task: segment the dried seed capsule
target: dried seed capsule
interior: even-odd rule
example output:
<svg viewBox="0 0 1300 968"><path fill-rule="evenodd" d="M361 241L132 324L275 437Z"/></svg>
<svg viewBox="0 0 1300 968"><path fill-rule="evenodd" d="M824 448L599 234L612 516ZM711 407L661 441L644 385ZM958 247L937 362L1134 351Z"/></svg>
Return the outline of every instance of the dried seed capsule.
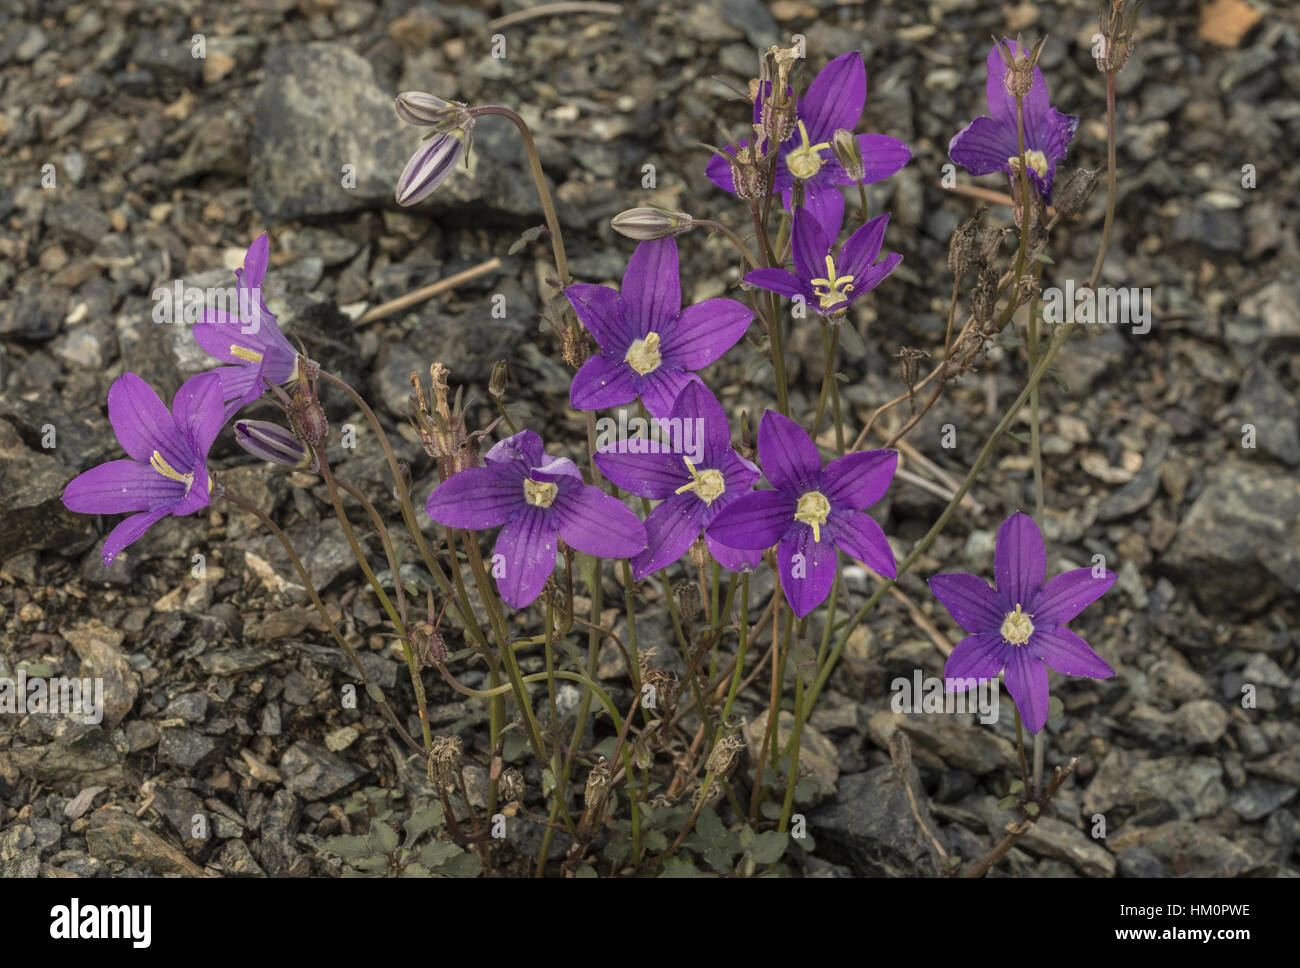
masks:
<svg viewBox="0 0 1300 968"><path fill-rule="evenodd" d="M1091 196L1096 186L1098 178L1097 171L1084 168L1079 168L1072 171L1056 191L1055 207L1059 215L1064 218L1069 218L1081 211Z"/></svg>
<svg viewBox="0 0 1300 968"><path fill-rule="evenodd" d="M956 282L962 280L973 265L977 258L981 225L983 216L986 209L982 206L974 217L960 224L954 231L950 240L948 255L948 266L954 274Z"/></svg>
<svg viewBox="0 0 1300 968"><path fill-rule="evenodd" d="M525 780L522 773L517 768L509 768L501 775L499 783L499 791L501 800L505 802L514 802L523 800L526 789Z"/></svg>

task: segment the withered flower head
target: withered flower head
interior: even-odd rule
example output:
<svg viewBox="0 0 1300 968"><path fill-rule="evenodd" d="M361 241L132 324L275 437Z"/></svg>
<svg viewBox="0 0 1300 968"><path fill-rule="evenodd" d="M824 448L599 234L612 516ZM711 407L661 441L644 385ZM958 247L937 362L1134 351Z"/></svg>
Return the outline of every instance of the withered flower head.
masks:
<svg viewBox="0 0 1300 968"><path fill-rule="evenodd" d="M505 770L500 777L499 790L501 800L505 802L514 802L521 801L525 795L526 785L523 774L517 769L512 767Z"/></svg>
<svg viewBox="0 0 1300 968"><path fill-rule="evenodd" d="M1100 32L1102 36L1097 49L1097 65L1100 72L1115 73L1123 69L1135 48L1134 32L1143 0L1100 0L1099 7Z"/></svg>
<svg viewBox="0 0 1300 968"><path fill-rule="evenodd" d="M1055 206L1060 216L1066 218L1076 215L1087 203L1097 184L1097 171L1084 168L1074 169L1057 191Z"/></svg>
<svg viewBox="0 0 1300 968"><path fill-rule="evenodd" d="M743 738L736 732L722 738L715 746L708 759L706 767L717 779L727 779L735 769L745 745Z"/></svg>
<svg viewBox="0 0 1300 968"><path fill-rule="evenodd" d="M466 412L469 404L463 398L463 387L458 387L453 400L449 403L448 368L438 361L430 365L430 390L432 399L426 396L418 375L412 371L410 378L414 393L411 402L412 424L419 435L426 453L438 461L444 476L448 477L468 468L482 466L478 442L495 427L497 420L483 430L471 432L466 427Z"/></svg>
<svg viewBox="0 0 1300 968"><path fill-rule="evenodd" d="M429 766L430 774L440 787L447 789L453 785L463 762L463 745L459 736L438 736L433 739L429 756Z"/></svg>

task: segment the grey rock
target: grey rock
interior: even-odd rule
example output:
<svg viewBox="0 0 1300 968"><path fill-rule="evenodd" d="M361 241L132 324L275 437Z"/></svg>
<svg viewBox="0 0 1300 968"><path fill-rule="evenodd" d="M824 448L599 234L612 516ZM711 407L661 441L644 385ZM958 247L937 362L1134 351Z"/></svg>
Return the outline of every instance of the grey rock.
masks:
<svg viewBox="0 0 1300 968"><path fill-rule="evenodd" d="M189 723L201 723L206 715L208 700L206 693L196 691L183 694L172 700L165 709L163 714L165 718L177 717Z"/></svg>
<svg viewBox="0 0 1300 968"><path fill-rule="evenodd" d="M227 650L200 655L196 661L205 673L222 676L233 676L255 670L283 658L282 653L269 649L254 649Z"/></svg>
<svg viewBox="0 0 1300 968"><path fill-rule="evenodd" d="M1084 832L1056 818L1044 816L1028 829L1019 842L1019 846L1031 852L1062 861L1089 877L1114 877L1117 862L1099 843L1089 838Z"/></svg>
<svg viewBox="0 0 1300 968"><path fill-rule="evenodd" d="M236 877L267 877L266 873L257 863L244 840L237 839L226 842L219 851L216 859L218 864L223 868L227 876Z"/></svg>
<svg viewBox="0 0 1300 968"><path fill-rule="evenodd" d="M1210 469L1207 485L1181 523L1173 543L1162 559L1166 566L1186 579L1199 602L1206 608L1229 613L1261 606L1276 595L1300 593L1300 481L1290 475L1278 474L1247 460L1231 460Z"/></svg>
<svg viewBox="0 0 1300 968"><path fill-rule="evenodd" d="M53 337L60 331L67 308L69 294L66 289L49 285L42 285L17 292L0 314L0 336L14 337L22 340L44 341Z"/></svg>
<svg viewBox="0 0 1300 968"><path fill-rule="evenodd" d="M1297 403L1262 361L1257 361L1251 365L1243 376L1240 391L1232 406L1238 420L1252 425L1256 432L1255 444L1259 450L1291 466L1300 466L1300 428L1297 423Z"/></svg>
<svg viewBox="0 0 1300 968"><path fill-rule="evenodd" d="M1242 846L1189 820L1175 820L1152 827L1136 827L1124 830L1114 836L1109 845L1122 858L1132 850L1141 848L1149 855L1138 865L1139 869L1150 869L1150 858L1155 858L1169 870L1169 876L1192 877L1233 877L1245 874L1258 866L1259 860ZM1148 876L1163 876L1152 871Z"/></svg>
<svg viewBox="0 0 1300 968"><path fill-rule="evenodd" d="M331 796L357 780L363 775L364 771L342 758L313 743L304 740L296 743L283 754L279 763L279 770L289 791L307 800L318 800Z"/></svg>
<svg viewBox="0 0 1300 968"><path fill-rule="evenodd" d="M86 837L89 854L101 860L119 860L146 868L158 874L170 873L190 877L201 877L205 873L181 851L128 814L116 808L105 808L92 814Z"/></svg>
<svg viewBox="0 0 1300 968"><path fill-rule="evenodd" d="M1247 780L1246 784L1232 794L1228 805L1245 821L1256 821L1265 818L1275 810L1291 801L1300 790L1296 787L1263 778L1254 777Z"/></svg>
<svg viewBox="0 0 1300 968"><path fill-rule="evenodd" d="M174 727L163 730L159 745L159 756L161 760L184 770L193 770L213 755L217 747L216 742L209 737L188 728Z"/></svg>
<svg viewBox="0 0 1300 968"><path fill-rule="evenodd" d="M1170 441L1169 434L1161 433L1156 438L1144 455L1143 464L1130 480L1117 490L1106 497L1098 507L1097 518L1103 522L1110 521L1136 513L1150 504L1157 494L1160 484L1160 470L1168 453Z"/></svg>
<svg viewBox="0 0 1300 968"><path fill-rule="evenodd" d="M268 875L272 877L302 877L310 874L310 862L294 846L298 830L300 812L298 799L288 790L280 789L273 796L261 826L261 859Z"/></svg>
<svg viewBox="0 0 1300 968"><path fill-rule="evenodd" d="M864 773L841 777L836 800L812 812L809 826L817 839L819 850L827 859L850 866L856 876L936 876L939 871L940 859L913 815L901 777L891 765L885 765ZM931 831L936 830L926 797L917 797L922 819ZM914 791L921 790L919 777L913 768L911 782Z"/></svg>

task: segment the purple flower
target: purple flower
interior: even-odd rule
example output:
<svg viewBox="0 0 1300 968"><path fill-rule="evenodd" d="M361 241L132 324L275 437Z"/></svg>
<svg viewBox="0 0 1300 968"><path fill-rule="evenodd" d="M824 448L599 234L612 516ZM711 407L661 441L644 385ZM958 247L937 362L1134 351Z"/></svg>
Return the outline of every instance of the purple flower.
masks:
<svg viewBox="0 0 1300 968"><path fill-rule="evenodd" d="M579 319L594 336L602 352L591 357L574 376L571 388L571 405L580 410L595 410L627 403L639 397L652 417L668 417L675 400L688 383L700 381L693 372L715 361L742 337L754 314L737 300L712 298L682 310L677 248L673 237L639 243L625 271L620 294L609 287L590 284L573 284L564 290Z"/></svg>
<svg viewBox="0 0 1300 968"><path fill-rule="evenodd" d="M978 680L995 678L1005 667L1005 684L1030 732L1040 731L1047 720L1049 697L1047 665L1066 675L1108 679L1115 671L1093 651L1083 639L1064 626L1113 585L1117 575L1107 570L1097 578L1088 567L1066 572L1044 584L1046 556L1041 533L1032 518L1018 511L1003 522L998 533L995 555L996 591L981 578L968 574L939 574L930 579L931 590L961 627L971 634L958 643L946 661L944 673L948 691L964 691Z"/></svg>
<svg viewBox="0 0 1300 968"><path fill-rule="evenodd" d="M721 405L702 384L691 383L681 392L673 406L670 419L660 425L676 434L680 450L694 450L694 456L676 450L671 453L655 444L658 452L631 452L626 444L602 450L594 456L597 466L614 483L632 493L661 501L644 520L648 546L632 559L633 573L637 580L680 559L720 511L748 492L759 476L758 468L731 449L729 424ZM710 554L730 571L754 570L761 560L761 551L736 549L706 535Z"/></svg>
<svg viewBox="0 0 1300 968"><path fill-rule="evenodd" d="M175 395L170 413L149 384L136 374L127 372L117 379L108 392L108 416L120 443L131 459L103 463L77 476L65 489L62 502L73 512L100 514L138 512L120 522L105 539L102 550L104 565L110 566L118 554L167 514L188 515L209 504L211 484L206 467L207 453L225 421L220 378L214 373L199 374L182 385Z"/></svg>
<svg viewBox="0 0 1300 968"><path fill-rule="evenodd" d="M497 443L485 456L485 466L460 471L435 488L425 506L430 518L449 527L477 530L502 526L494 550L492 570L502 597L512 608L524 608L537 598L554 568L559 537L579 551L601 558L628 558L646 547L646 532L640 520L626 505L593 486L585 485L576 466L569 459L548 457L539 436L527 429Z"/></svg>
<svg viewBox="0 0 1300 968"><path fill-rule="evenodd" d="M1004 82L1008 69L996 45L987 56L986 96L990 115L976 118L950 141L949 156L973 175L983 175L1001 170L1014 178L1013 165L1019 163L1019 145L1015 100L1007 90ZM1031 87L1023 99L1023 117L1026 159L1031 183L1045 201L1050 201L1056 164L1064 158L1078 124L1078 117L1064 115L1051 105L1042 71L1035 65ZM1027 56L1029 51L1021 51L1014 41L1004 40L1014 57Z"/></svg>
<svg viewBox="0 0 1300 968"><path fill-rule="evenodd" d="M851 303L876 287L902 260L901 254L890 253L877 263L889 215L885 214L870 220L851 235L840 250L838 260L831 253L835 236L828 236L814 216L805 210L795 212L792 236L795 273L777 267L752 270L744 279L745 283L789 297L800 297L819 314L829 319L843 315Z"/></svg>
<svg viewBox="0 0 1300 968"><path fill-rule="evenodd" d="M860 180L848 175L830 148L837 129L853 131L859 123L864 107L867 87L865 69L861 56L856 50L833 59L819 73L797 105L795 129L778 148L778 160L773 189L781 192L786 208L790 207L796 178L804 182L804 206L814 214L827 236L837 235L843 220L844 202L839 186L880 181L901 169L911 157L909 148L896 138L873 134L857 136L864 169ZM705 172L713 183L727 192L736 193L731 161L719 153L711 158ZM764 96L771 96L769 81L756 99L753 121L760 123ZM749 145L747 140L727 148L733 155Z"/></svg>
<svg viewBox="0 0 1300 968"><path fill-rule="evenodd" d="M709 528L710 536L735 548L764 549L779 542L778 559L782 587L793 612L802 619L828 596L836 569L836 547L890 578L897 574L893 553L880 526L863 511L881 499L893 478L898 454L888 449L850 453L824 466L815 444L798 424L774 411L765 411L759 430L759 457L763 471L774 490L755 491L743 496L720 513Z"/></svg>
<svg viewBox="0 0 1300 968"><path fill-rule="evenodd" d="M242 269L236 271L238 283L238 314L233 316L224 309L206 308L194 331L195 339L204 350L221 361L232 365L217 368L224 402L237 401L239 405L250 403L262 394L265 382L284 384L297 378L297 352L278 328L275 317L266 307L260 293L269 258L269 238L264 232L247 250Z"/></svg>

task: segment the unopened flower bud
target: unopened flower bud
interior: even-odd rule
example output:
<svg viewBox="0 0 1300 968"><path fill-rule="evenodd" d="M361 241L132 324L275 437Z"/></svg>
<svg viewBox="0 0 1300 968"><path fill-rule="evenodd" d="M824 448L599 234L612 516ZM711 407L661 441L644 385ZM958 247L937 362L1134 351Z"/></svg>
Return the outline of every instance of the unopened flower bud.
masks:
<svg viewBox="0 0 1300 968"><path fill-rule="evenodd" d="M836 130L833 135L832 144L833 153L847 176L855 182L861 182L865 177L865 168L858 139L850 130L840 128Z"/></svg>
<svg viewBox="0 0 1300 968"><path fill-rule="evenodd" d="M290 468L304 468L310 465L313 459L309 448L289 430L271 422L241 419L234 423L236 443L247 452L264 461Z"/></svg>
<svg viewBox="0 0 1300 968"><path fill-rule="evenodd" d="M521 801L525 795L526 785L523 774L517 768L508 768L502 774L499 781L499 789L500 797L503 802L512 802Z"/></svg>
<svg viewBox="0 0 1300 968"><path fill-rule="evenodd" d="M1054 205L1059 215L1064 218L1072 217L1082 210L1091 196L1097 184L1097 171L1079 168L1072 171L1063 183L1057 188Z"/></svg>
<svg viewBox="0 0 1300 968"><path fill-rule="evenodd" d="M403 206L414 205L431 195L450 175L464 155L474 120L467 118L459 126L435 134L420 146L407 163L398 180L395 192L396 201Z"/></svg>
<svg viewBox="0 0 1300 968"><path fill-rule="evenodd" d="M693 219L691 215L656 206L646 206L623 211L611 219L611 227L624 236L639 241L656 240L680 235L690 231L693 226Z"/></svg>
<svg viewBox="0 0 1300 968"><path fill-rule="evenodd" d="M449 114L465 106L450 102L431 94L417 91L410 91L399 94L395 100L395 109L401 119L409 123L422 126L434 126L442 122Z"/></svg>
<svg viewBox="0 0 1300 968"><path fill-rule="evenodd" d="M494 397L499 399L505 395L508 382L508 363L504 360L497 360L492 368L489 380L489 393Z"/></svg>

